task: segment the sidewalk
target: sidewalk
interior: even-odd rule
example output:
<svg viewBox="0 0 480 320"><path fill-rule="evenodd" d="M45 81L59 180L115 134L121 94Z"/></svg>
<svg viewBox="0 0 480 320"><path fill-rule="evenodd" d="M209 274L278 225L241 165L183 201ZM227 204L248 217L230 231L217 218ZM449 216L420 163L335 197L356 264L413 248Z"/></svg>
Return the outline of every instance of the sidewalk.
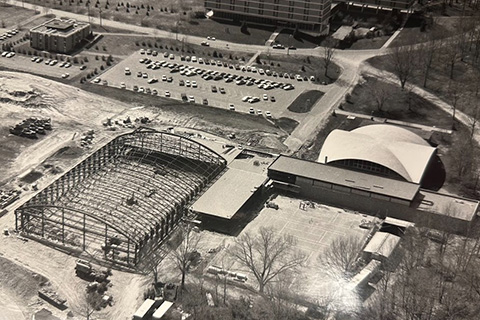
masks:
<svg viewBox="0 0 480 320"><path fill-rule="evenodd" d="M375 117L357 113L345 111L343 110L337 109L333 111L336 113L336 114L355 117L356 118L368 119L374 122L393 124L414 128L426 131L434 131L443 133L452 134L452 130L450 130L429 126L413 123L403 121L393 120L386 118Z"/></svg>

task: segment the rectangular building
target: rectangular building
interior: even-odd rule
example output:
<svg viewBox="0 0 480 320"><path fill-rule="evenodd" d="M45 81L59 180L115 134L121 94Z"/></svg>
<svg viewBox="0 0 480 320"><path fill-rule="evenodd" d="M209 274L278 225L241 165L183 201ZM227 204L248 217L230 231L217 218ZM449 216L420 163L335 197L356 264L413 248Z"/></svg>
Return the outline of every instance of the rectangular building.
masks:
<svg viewBox="0 0 480 320"><path fill-rule="evenodd" d="M442 194L420 188L420 185L411 182L396 180L314 162L281 155L268 168L268 176L273 182L273 186L280 190L291 192L303 197L313 199L328 204L358 211L381 217L390 217L409 221L421 226L462 234L466 234L475 220L479 206L479 201Z"/></svg>
<svg viewBox="0 0 480 320"><path fill-rule="evenodd" d="M291 28L296 28L311 34L328 34L330 12L331 8L331 0L205 0L205 9L213 11L213 17L230 19L240 21L250 21L261 24L280 26Z"/></svg>
<svg viewBox="0 0 480 320"><path fill-rule="evenodd" d="M91 31L90 24L82 22L77 22L71 19L65 20L54 18L30 30L30 43L32 48L60 53L67 53L71 52L85 39L90 35Z"/></svg>

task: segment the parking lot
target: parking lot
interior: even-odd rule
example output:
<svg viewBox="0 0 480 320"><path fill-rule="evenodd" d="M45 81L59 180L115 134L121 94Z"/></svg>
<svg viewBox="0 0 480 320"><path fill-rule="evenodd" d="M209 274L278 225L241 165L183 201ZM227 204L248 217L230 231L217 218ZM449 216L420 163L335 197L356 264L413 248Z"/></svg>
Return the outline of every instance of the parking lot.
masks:
<svg viewBox="0 0 480 320"><path fill-rule="evenodd" d="M44 59L32 61L33 57L16 54L8 58L8 53L2 52L0 55L0 65L8 68L51 77L60 78L70 78L78 75L81 71L78 66L71 65L67 68L61 66L63 62L59 61L53 65L48 65L44 63L51 59Z"/></svg>
<svg viewBox="0 0 480 320"><path fill-rule="evenodd" d="M206 98L208 105L228 109L231 103L237 112L251 112L250 108L254 109L255 113L264 115L268 111L275 117L280 117L281 115L298 95L306 89L315 88L319 85L314 84L309 81L290 79L278 76L273 76L274 69L270 70L271 75L266 74L258 69L254 72L236 68L232 65L221 65L219 59L209 58L209 62L215 61L215 64L200 63L198 57L196 62L182 60L181 56L164 57L163 52L155 56L137 51L114 67L92 80L93 83L118 87L124 86L125 90L133 90L138 88L141 92L150 94L154 93L163 96L169 95L173 99L182 100L182 93L186 98L193 97L195 103L202 104ZM259 88L260 81L272 84L270 89ZM246 96L257 97L259 102L249 103L245 98ZM288 90L282 89L280 84L292 84L295 89ZM203 77L208 71L213 79L216 75L218 80L211 79L206 81ZM150 65L155 65L155 61L160 68L156 69L146 68ZM125 67L131 71L130 75L125 75ZM149 63L139 62L144 59L151 59ZM190 69L191 75L181 74ZM152 78L157 79L156 83L149 83ZM192 87L192 82L196 82L196 87ZM231 80L225 80L230 75ZM276 88L272 85L278 83ZM244 78L239 80L239 76ZM179 83L183 81L183 86ZM216 90L212 90L213 85Z"/></svg>

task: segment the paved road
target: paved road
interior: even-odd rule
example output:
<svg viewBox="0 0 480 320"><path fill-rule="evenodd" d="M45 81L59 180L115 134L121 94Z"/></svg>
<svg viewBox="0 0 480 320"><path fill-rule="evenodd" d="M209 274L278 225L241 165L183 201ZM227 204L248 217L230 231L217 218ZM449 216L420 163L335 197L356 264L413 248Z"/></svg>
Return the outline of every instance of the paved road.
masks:
<svg viewBox="0 0 480 320"><path fill-rule="evenodd" d="M342 68L342 73L337 81L333 84L323 87L325 94L316 104L309 114L305 116L299 125L285 141L291 152L298 150L306 141L314 136L325 122L328 116L342 101L346 93L352 90L357 82L362 71L369 72L388 81L395 82L395 77L365 64L363 62L372 57L387 54L389 49L385 46L380 49L360 50L337 50L333 61ZM103 19L102 24L107 27L125 29L147 36L182 39L186 42L200 45L206 38L174 33L153 28L142 27L121 22ZM257 54L265 52L270 48L260 45L246 45L220 40L210 42L210 47ZM88 22L89 18L82 15L25 3L24 7L54 14L60 17L66 17ZM416 86L414 92L428 99L444 110L451 110L451 106L434 95ZM320 57L324 56L323 47L310 49L298 49L291 53L296 55ZM469 116L457 111L459 121L470 126L471 120ZM15 0L6 0L6 2L13 5L22 6L22 2ZM99 24L99 18L90 17L92 23ZM287 50L276 50L275 54L287 54ZM392 36L392 40L397 36L398 32ZM476 135L476 139L480 142L480 137ZM299 118L292 114L291 114L292 118ZM288 115L287 111L284 115Z"/></svg>

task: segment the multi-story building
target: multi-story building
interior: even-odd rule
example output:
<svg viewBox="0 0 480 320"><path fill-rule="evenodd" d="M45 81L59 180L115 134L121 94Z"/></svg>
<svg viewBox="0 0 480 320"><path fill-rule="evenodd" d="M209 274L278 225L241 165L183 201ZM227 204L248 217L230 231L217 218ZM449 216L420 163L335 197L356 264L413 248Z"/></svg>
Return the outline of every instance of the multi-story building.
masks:
<svg viewBox="0 0 480 320"><path fill-rule="evenodd" d="M323 34L328 33L331 4L331 0L205 0L205 9L213 11L213 17L242 21L250 21L261 24L282 26L291 28L295 28L313 34Z"/></svg>
<svg viewBox="0 0 480 320"><path fill-rule="evenodd" d="M62 53L68 53L72 51L86 38L90 35L91 31L90 24L73 20L65 20L54 18L30 30L30 41L31 47L40 50L44 50Z"/></svg>

